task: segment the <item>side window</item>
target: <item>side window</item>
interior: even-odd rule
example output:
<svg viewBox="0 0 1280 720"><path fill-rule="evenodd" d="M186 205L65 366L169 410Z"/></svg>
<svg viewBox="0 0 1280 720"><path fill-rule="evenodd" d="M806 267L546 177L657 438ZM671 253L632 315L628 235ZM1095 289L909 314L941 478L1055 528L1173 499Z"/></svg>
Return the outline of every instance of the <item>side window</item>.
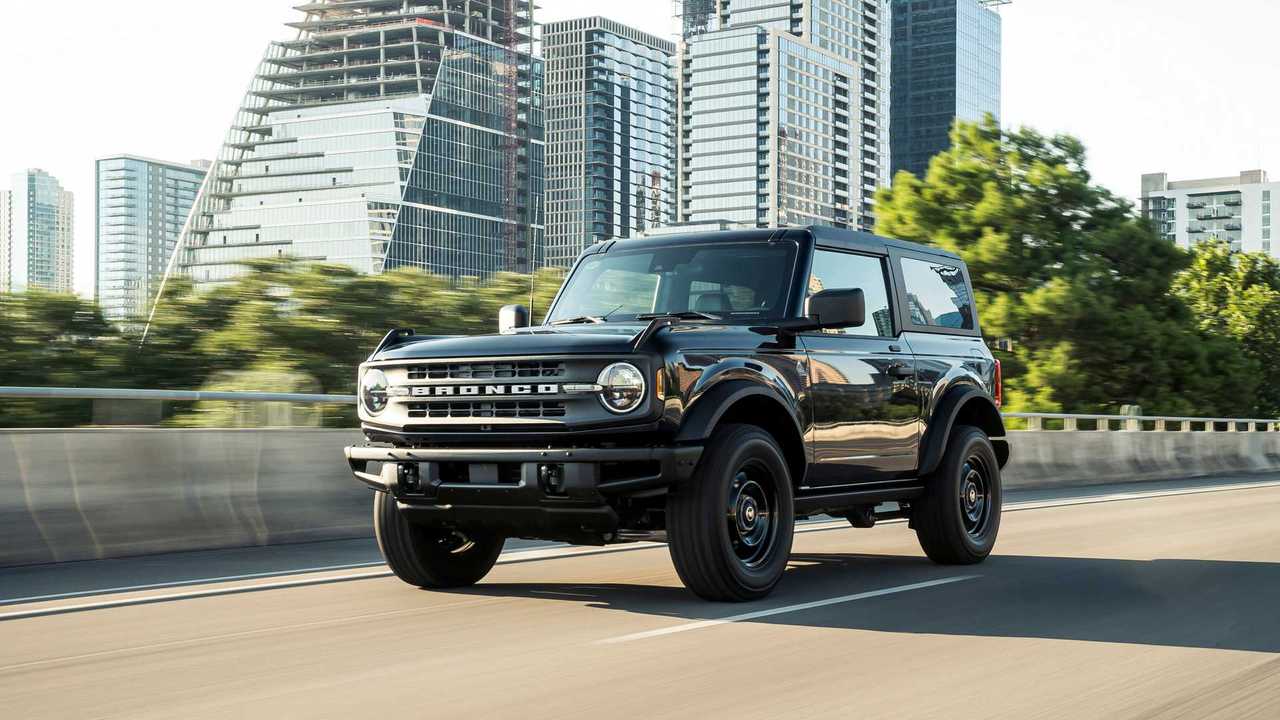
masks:
<svg viewBox="0 0 1280 720"><path fill-rule="evenodd" d="M907 310L911 323L918 325L971 330L975 327L972 299L963 274L959 267L941 262L902 258L901 262L908 305Z"/></svg>
<svg viewBox="0 0 1280 720"><path fill-rule="evenodd" d="M893 337L894 333L884 263L881 258L842 252L818 249L814 256L812 269L808 284L808 294L812 295L823 290L859 288L863 290L867 321L860 327L828 331L840 334L873 337Z"/></svg>

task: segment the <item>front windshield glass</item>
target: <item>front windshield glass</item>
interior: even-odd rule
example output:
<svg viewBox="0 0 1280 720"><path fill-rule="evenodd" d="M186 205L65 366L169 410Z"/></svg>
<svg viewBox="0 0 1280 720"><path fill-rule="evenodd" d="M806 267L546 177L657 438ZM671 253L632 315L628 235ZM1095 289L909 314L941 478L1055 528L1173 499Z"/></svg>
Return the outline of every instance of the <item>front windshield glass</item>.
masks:
<svg viewBox="0 0 1280 720"><path fill-rule="evenodd" d="M794 242L723 243L672 246L630 251L617 249L585 259L574 272L546 322L553 323L581 319L585 322L623 322L637 319L639 315L693 312L710 314L732 323L746 323L783 317L797 248Z"/></svg>

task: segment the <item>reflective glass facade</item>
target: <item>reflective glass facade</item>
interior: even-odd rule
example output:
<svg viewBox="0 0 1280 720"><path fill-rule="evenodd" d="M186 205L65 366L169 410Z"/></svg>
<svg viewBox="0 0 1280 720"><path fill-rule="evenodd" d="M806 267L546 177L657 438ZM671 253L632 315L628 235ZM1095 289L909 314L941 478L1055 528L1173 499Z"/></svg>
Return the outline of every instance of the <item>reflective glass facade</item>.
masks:
<svg viewBox="0 0 1280 720"><path fill-rule="evenodd" d="M542 262L542 63L515 48L528 47L528 0L467 0L472 12L455 13L449 0L363 0L359 3L324 0L304 6L306 20L290 24L303 31L297 40L273 43L259 68L247 98L194 212L177 265L199 283L222 282L242 272L241 262L256 257L290 257L343 264L369 274L405 265L452 276L485 276L500 270L528 271Z"/></svg>
<svg viewBox="0 0 1280 720"><path fill-rule="evenodd" d="M33 288L62 293L73 293L73 196L69 191L63 190L58 180L42 170L33 169L12 175L10 190L0 192L0 292L21 292Z"/></svg>
<svg viewBox="0 0 1280 720"><path fill-rule="evenodd" d="M101 159L96 162L96 211L95 245L96 259L95 296L105 318L119 324L144 316L187 219L206 172L204 168L126 155Z"/></svg>
<svg viewBox="0 0 1280 720"><path fill-rule="evenodd" d="M817 224L870 229L874 222L872 202L876 188L889 182L888 131L889 102L886 70L890 50L881 33L888 23L888 0L806 0L784 4L771 0L718 0L712 11L691 0L682 5L686 36L680 60L679 130L680 134L678 219L682 222L728 221L763 226Z"/></svg>
<svg viewBox="0 0 1280 720"><path fill-rule="evenodd" d="M542 44L547 70L547 264L567 268L587 245L600 240L633 237L654 227L669 224L674 219L675 91L672 64L674 44L603 18L596 17L546 24Z"/></svg>
<svg viewBox="0 0 1280 720"><path fill-rule="evenodd" d="M894 171L905 170L922 177L932 157L950 147L949 132L955 120L979 121L988 113L1000 120L1001 46L1001 23L999 14L980 0L893 0L892 151Z"/></svg>

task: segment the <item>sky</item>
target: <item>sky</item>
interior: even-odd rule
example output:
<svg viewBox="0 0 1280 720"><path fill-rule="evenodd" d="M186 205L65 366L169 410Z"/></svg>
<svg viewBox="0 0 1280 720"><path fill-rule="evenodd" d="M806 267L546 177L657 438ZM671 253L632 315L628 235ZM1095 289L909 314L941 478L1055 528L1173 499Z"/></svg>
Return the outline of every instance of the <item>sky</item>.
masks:
<svg viewBox="0 0 1280 720"><path fill-rule="evenodd" d="M1255 0L1015 0L1000 11L1003 18L1003 124L1072 134L1085 141L1095 181L1120 194L1135 197L1141 173L1167 171L1173 179L1233 175L1244 169L1262 168L1280 180L1280 61L1274 51L1275 28L1280 27L1280 1ZM94 159L123 152L176 161L215 157L265 47L271 40L291 37L294 31L283 24L301 16L291 8L301 0L223 0L205 5L169 0L62 0L55 20L41 3L5 3L5 22L0 27L0 67L5 67L6 103L0 118L0 187L8 187L10 174L32 167L46 169L76 195L76 288L83 294L93 294ZM672 0L540 0L540 22L600 14L657 35L675 34Z"/></svg>

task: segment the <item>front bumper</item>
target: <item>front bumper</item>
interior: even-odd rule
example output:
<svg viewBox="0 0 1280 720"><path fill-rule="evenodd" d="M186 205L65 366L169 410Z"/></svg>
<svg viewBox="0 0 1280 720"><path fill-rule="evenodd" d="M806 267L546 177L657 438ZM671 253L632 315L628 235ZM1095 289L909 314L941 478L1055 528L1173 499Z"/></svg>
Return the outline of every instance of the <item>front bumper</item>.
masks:
<svg viewBox="0 0 1280 720"><path fill-rule="evenodd" d="M703 451L701 445L634 448L403 448L352 446L344 450L353 475L368 487L394 495L401 510L414 522L439 527L485 528L515 536L581 540L617 531L620 522L611 500L658 490L685 481L691 476ZM556 467L560 482L550 487L540 470L546 466ZM412 466L415 483L405 483L404 466ZM370 472L369 463L381 463L379 472Z"/></svg>

